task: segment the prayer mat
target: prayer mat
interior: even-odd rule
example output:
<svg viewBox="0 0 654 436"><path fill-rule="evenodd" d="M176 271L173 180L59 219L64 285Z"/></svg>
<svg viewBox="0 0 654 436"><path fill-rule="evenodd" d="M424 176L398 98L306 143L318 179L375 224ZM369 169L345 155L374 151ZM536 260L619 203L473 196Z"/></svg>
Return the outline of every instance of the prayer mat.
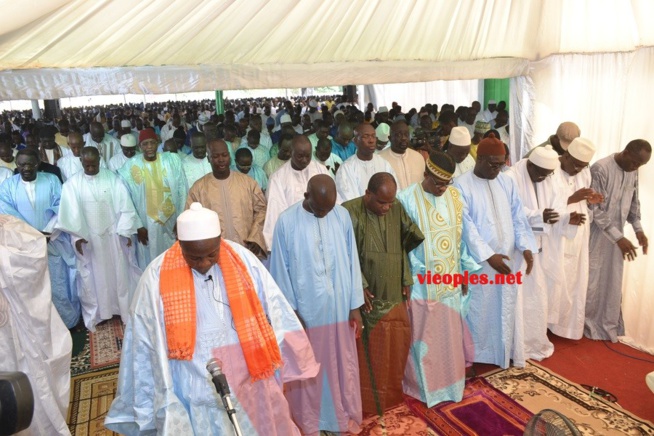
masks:
<svg viewBox="0 0 654 436"><path fill-rule="evenodd" d="M430 429L424 421L409 410L408 406L403 403L387 410L382 417L376 415L365 419L361 425L361 431L357 436L434 436L438 434Z"/></svg>
<svg viewBox="0 0 654 436"><path fill-rule="evenodd" d="M87 332L86 342L83 347L82 351L72 357L71 362L71 376L75 376L87 373L92 372L90 354L90 345L88 336Z"/></svg>
<svg viewBox="0 0 654 436"><path fill-rule="evenodd" d="M582 387L535 363L528 361L525 368L510 368L485 375L486 380L496 388L502 391L531 412L536 413L544 409L553 409L563 414L573 422L582 434L589 435L654 435L654 426L651 422L642 419L621 408L618 404L608 402L586 390ZM651 401L649 398L642 401Z"/></svg>
<svg viewBox="0 0 654 436"><path fill-rule="evenodd" d="M118 377L118 368L76 376L71 378L71 400L68 413L68 425L72 436L106 436L117 434L104 428L104 421L116 393Z"/></svg>
<svg viewBox="0 0 654 436"><path fill-rule="evenodd" d="M120 355L124 333L124 328L120 317L115 317L96 326L96 331L90 334L90 364L91 370L99 369L119 364L120 360Z"/></svg>
<svg viewBox="0 0 654 436"><path fill-rule="evenodd" d="M527 423L533 414L508 396L496 389L492 385L482 378L477 377L467 380L462 401L457 403L451 402L444 402L430 408L420 401L407 396L405 400L410 410L425 421L436 433L445 435L522 436Z"/></svg>

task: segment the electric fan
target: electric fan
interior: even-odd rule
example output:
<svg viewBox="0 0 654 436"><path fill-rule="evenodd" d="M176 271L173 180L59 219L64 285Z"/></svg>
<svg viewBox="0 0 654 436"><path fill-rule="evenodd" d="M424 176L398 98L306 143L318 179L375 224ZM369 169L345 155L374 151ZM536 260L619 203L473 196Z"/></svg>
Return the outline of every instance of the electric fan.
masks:
<svg viewBox="0 0 654 436"><path fill-rule="evenodd" d="M525 427L524 436L576 436L581 434L574 424L564 415L555 410L549 409L544 409L532 417Z"/></svg>

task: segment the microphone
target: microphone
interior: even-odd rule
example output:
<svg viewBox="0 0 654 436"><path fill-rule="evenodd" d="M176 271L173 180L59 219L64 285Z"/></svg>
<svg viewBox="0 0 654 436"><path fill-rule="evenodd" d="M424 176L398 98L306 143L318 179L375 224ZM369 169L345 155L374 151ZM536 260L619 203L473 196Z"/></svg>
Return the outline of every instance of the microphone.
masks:
<svg viewBox="0 0 654 436"><path fill-rule="evenodd" d="M223 373L221 368L221 364L217 359L213 358L207 362L206 367L211 376L217 392L222 399L223 405L227 412L229 418L233 425L237 435L242 435L240 427L236 419L235 414L236 412L232 404L230 394L230 389L226 377Z"/></svg>
<svg viewBox="0 0 654 436"><path fill-rule="evenodd" d="M229 398L230 392L231 394L226 378L221 369L221 364L215 359L213 358L208 361L206 368L212 377L212 380L216 388L217 392L223 400L224 403L225 397Z"/></svg>
<svg viewBox="0 0 654 436"><path fill-rule="evenodd" d="M213 280L212 275L209 275L207 279L203 280L206 282L211 281L213 284ZM212 360L214 360L213 358ZM211 364L211 361L210 362Z"/></svg>

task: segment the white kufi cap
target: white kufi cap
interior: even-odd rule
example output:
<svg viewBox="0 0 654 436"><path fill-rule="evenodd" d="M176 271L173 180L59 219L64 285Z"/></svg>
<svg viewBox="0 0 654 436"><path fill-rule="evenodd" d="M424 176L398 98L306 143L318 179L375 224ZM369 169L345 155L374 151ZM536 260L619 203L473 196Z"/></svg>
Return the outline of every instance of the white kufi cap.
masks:
<svg viewBox="0 0 654 436"><path fill-rule="evenodd" d="M458 146L471 146L471 139L469 131L466 127L462 126L458 126L451 129L451 133L450 133L448 141L452 144Z"/></svg>
<svg viewBox="0 0 654 436"><path fill-rule="evenodd" d="M389 138L390 131L390 127L388 124L384 123L380 123L378 127L375 130L377 139L381 141L382 142L388 142Z"/></svg>
<svg viewBox="0 0 654 436"><path fill-rule="evenodd" d="M131 124L130 120L129 120L126 119L121 121L121 128L130 128L132 127Z"/></svg>
<svg viewBox="0 0 654 436"><path fill-rule="evenodd" d="M549 170L555 170L560 164L559 160L559 156L557 152L553 150L552 146L548 144L542 147L538 147L534 148L529 157L528 160L538 167Z"/></svg>
<svg viewBox="0 0 654 436"><path fill-rule="evenodd" d="M189 209L181 213L177 219L177 233L179 241L193 241L210 239L215 238L221 235L221 229L219 217L215 211L204 208L200 202L195 202L191 204Z"/></svg>
<svg viewBox="0 0 654 436"><path fill-rule="evenodd" d="M587 163L591 161L595 153L596 149L592 142L588 139L580 137L576 137L578 138L573 139L567 149L568 153L574 158L582 162Z"/></svg>
<svg viewBox="0 0 654 436"><path fill-rule="evenodd" d="M136 136L130 133L126 133L128 134L123 134L120 139L120 142L121 146L126 147L136 147L137 143Z"/></svg>

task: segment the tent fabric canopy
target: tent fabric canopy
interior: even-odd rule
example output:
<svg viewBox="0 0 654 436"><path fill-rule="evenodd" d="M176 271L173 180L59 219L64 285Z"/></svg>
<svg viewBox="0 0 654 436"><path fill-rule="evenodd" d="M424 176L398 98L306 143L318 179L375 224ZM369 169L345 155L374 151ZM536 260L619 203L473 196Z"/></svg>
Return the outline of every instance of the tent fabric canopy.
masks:
<svg viewBox="0 0 654 436"><path fill-rule="evenodd" d="M654 2L643 0L585 0L571 1L465 0L453 1L407 0L190 0L185 2L169 0L61 0L12 2L0 0L3 13L0 17L0 99L55 98L97 94L156 93L233 89L386 83L518 76L526 74L530 63L554 54L626 52L654 44L654 28L646 20L654 15Z"/></svg>

